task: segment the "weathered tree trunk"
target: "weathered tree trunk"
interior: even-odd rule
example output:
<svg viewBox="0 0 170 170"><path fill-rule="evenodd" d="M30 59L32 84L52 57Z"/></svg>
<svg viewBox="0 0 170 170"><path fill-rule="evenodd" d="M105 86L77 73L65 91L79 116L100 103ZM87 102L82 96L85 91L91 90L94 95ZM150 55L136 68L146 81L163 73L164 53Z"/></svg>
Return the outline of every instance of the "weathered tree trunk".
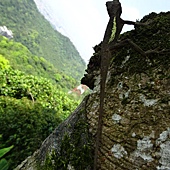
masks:
<svg viewBox="0 0 170 170"><path fill-rule="evenodd" d="M170 42L170 35L168 30L170 21L170 13L158 14L151 14L150 17L155 20L149 28L138 28L122 38L128 38L129 36L146 50L155 49L159 47L159 53L151 54L146 58L135 52L130 47L125 47L121 50L113 55L113 60L110 66L107 80L103 121L103 128L100 149L98 156L98 170L149 170L166 170L170 169L170 56L169 52ZM99 88L100 76L99 67L95 65L95 61L99 62L100 48L98 50L89 63L87 72L91 74L82 80L91 87L94 87L93 93L86 97L77 109L71 115L66 121L59 125L56 129L43 143L40 149L15 169L17 170L25 170L50 169L91 170L93 167L93 160L94 146L96 135L97 122L99 103ZM95 75L94 77L90 75Z"/></svg>

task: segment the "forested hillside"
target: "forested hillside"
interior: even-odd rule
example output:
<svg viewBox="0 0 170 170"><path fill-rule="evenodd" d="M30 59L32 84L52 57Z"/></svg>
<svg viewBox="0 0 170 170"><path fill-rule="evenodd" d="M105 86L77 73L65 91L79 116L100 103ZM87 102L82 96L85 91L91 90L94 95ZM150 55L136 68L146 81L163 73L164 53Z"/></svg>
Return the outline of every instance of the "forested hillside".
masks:
<svg viewBox="0 0 170 170"><path fill-rule="evenodd" d="M0 36L0 56L2 56L8 60L12 68L15 69L25 72L27 74L46 78L50 80L55 86L63 90L65 90L67 91L77 85L78 82L74 79L71 77L66 75L59 71L55 67L42 57L39 57L32 54L25 46L20 43L8 39L4 37Z"/></svg>
<svg viewBox="0 0 170 170"><path fill-rule="evenodd" d="M69 39L53 29L49 23L39 12L33 0L0 0L0 26L4 25L13 32L15 38L9 39L0 35L0 169L10 170L14 168L23 160L37 150L42 142L55 128L60 123L75 109L80 101L67 94L66 92L76 86L80 80L83 74L85 66L85 62L81 58L76 49Z"/></svg>
<svg viewBox="0 0 170 170"><path fill-rule="evenodd" d="M4 165L7 168L12 169L23 160L30 155L39 147L41 143L53 130L58 124L62 121L77 107L79 100L74 100L76 99L64 92L65 91L72 88L77 82L72 78L64 74L57 71L54 66L45 60L44 58L33 55L25 46L20 43L10 40L5 37L0 36L0 153L5 150L8 148L12 148L10 152L0 159L0 170L2 170ZM0 158L2 157L1 153Z"/></svg>
<svg viewBox="0 0 170 170"><path fill-rule="evenodd" d="M5 156L6 166L12 169L19 163L34 152L40 145L43 140L49 135L58 124L62 121L75 109L79 102L77 99L77 101L71 96L64 92L73 87L77 82L72 78L56 70L54 66L45 60L44 58L33 55L25 46L20 43L7 39L6 37L0 36L0 123L0 152L9 147L13 149ZM2 169L2 164L4 164L4 158L0 162L0 169Z"/></svg>
<svg viewBox="0 0 170 170"><path fill-rule="evenodd" d="M28 48L34 55L45 58L49 62L54 65L54 67L68 75L79 80L82 76L85 68L85 63L82 59L74 46L70 40L66 37L60 34L60 33L53 29L49 22L40 14L33 0L0 0L0 14L1 18L0 21L0 25L6 25L9 29L13 31L14 35L14 41L20 42Z"/></svg>
<svg viewBox="0 0 170 170"><path fill-rule="evenodd" d="M12 150L0 161L0 169L2 170L4 168L1 166L9 167L9 169L13 169L14 167L28 156L32 154L40 145L43 140L52 132L54 128L70 114L70 112L74 110L78 104L78 101L73 100L70 96L65 93L59 88L53 84L48 79L38 76L30 75L20 71L12 68L9 61L5 57L13 57L13 65L17 66L18 64L16 58L17 56L23 63L23 67L33 67L37 65L33 64L32 66L27 63L28 58L22 54L20 59L17 55L16 49L19 49L18 53L29 54L29 51L25 48L20 43L16 43L9 41L11 45L10 47L8 43L6 43L7 49L2 51L4 52L0 54L0 153L5 149L11 146L13 146ZM33 60L38 57L36 57L35 55L32 59L30 56L30 61L41 64L49 64L42 60ZM1 37L2 39L0 43L4 45L7 39ZM0 154L0 159L3 155ZM6 53L8 49L9 53ZM6 163L4 165L4 160Z"/></svg>

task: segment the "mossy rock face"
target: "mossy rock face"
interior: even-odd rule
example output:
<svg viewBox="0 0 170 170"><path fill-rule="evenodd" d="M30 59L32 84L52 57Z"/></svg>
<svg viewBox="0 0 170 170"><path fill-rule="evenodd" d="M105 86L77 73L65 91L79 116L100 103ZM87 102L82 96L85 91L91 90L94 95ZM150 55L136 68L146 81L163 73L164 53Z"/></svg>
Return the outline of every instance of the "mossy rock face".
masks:
<svg viewBox="0 0 170 170"><path fill-rule="evenodd" d="M152 13L144 17L141 21L142 22L151 22L149 25L145 26L136 26L134 30L125 33L121 35L120 36L120 40L130 39L139 46L142 50L146 51L151 50L155 50L160 51L165 49L169 50L170 45L169 36L170 19L170 12L162 13L164 12L160 13L161 14ZM130 69L130 74L133 74L137 72L142 72L147 69L149 68L144 57L139 54L132 49L130 45L127 44L127 45L114 51L113 55L112 66L114 65L114 69L116 69L117 73L122 73L120 72L124 69L125 70ZM91 58L88 65L87 64L87 68L86 72L87 72L82 79L83 84L85 84L90 87L88 88L94 89L97 75L101 73L99 72L100 68L100 60L101 42L100 44L95 46L94 48L95 52L93 56ZM152 66L157 66L161 63L162 65L164 62L164 65L167 69L168 67L169 66L165 64L169 61L169 52L166 53L154 54L148 56L150 60L151 63L152 61ZM120 68L121 64L125 61L128 55L132 56L131 57L131 58L128 62L127 67ZM128 66L131 65L131 67Z"/></svg>
<svg viewBox="0 0 170 170"><path fill-rule="evenodd" d="M76 116L72 119L67 121L67 130L63 133L61 141L60 141L55 144L60 146L59 147L56 151L56 147L46 158L44 166L40 166L40 170L44 169L45 170L49 169L66 170L70 168L78 170L82 170L82 169L86 170L91 169L90 163L92 164L93 161L92 156L92 145L88 130L88 126L85 116L85 112L84 108L81 108L76 114ZM59 134L60 132L59 131L57 130Z"/></svg>
<svg viewBox="0 0 170 170"><path fill-rule="evenodd" d="M62 170L70 168L78 170L90 170L92 166L93 158L92 153L93 155L92 138L88 130L88 126L85 109L87 97L86 97L82 103L79 106L66 121L60 124L55 130L43 143L40 149L31 157L30 157L24 162L16 168L16 170L21 169L27 169L30 167L34 170L34 169L49 170L57 169L58 170Z"/></svg>
<svg viewBox="0 0 170 170"><path fill-rule="evenodd" d="M169 148L169 136L170 113L169 115L170 107L170 96L169 92L170 86L170 69L166 70L163 67L161 72L158 68L150 68L148 72L144 73L139 73L129 76L127 72L124 72L120 75L114 75L114 83L110 84L108 83L105 102L105 111L103 117L102 145L100 149L99 159L100 167L104 169L124 169L154 169L159 166L164 168L167 162L170 155ZM97 123L99 100L98 95L93 94L88 101L89 105L87 109L88 113L88 120L91 128L90 131L95 137L96 131L95 126Z"/></svg>
<svg viewBox="0 0 170 170"><path fill-rule="evenodd" d="M170 111L170 56L169 41L170 37L169 30L164 28L168 28L170 21L170 13L162 13L158 15L153 13L150 15L153 20L151 25L144 27L139 27L135 30L127 33L121 36L121 39L130 38L144 50L156 50L161 52L148 55L147 57L142 56L134 51L129 45L125 46L115 54L113 54L113 59L109 69L105 101L105 111L103 115L103 122L102 141L98 158L98 169L118 169L122 170L127 169L131 170L132 169L170 169L170 151L169 153L170 145L169 139L170 129ZM89 98L87 106L88 120L90 126L90 131L95 137L96 129L97 122L99 102L99 83L93 90L97 92L93 94Z"/></svg>
<svg viewBox="0 0 170 170"><path fill-rule="evenodd" d="M141 170L156 169L161 170L170 169L170 80L170 62L169 43L170 35L166 28L169 28L170 18L170 12L158 14L152 13L143 19L144 22L150 18L153 22L149 26L143 27L137 27L135 30L128 32L120 37L122 39L130 38L144 50L156 50L160 51L159 53L151 54L146 57L142 56L136 52L129 46L125 46L120 50L113 54L113 58L110 65L106 86L104 111L103 116L103 128L102 135L98 157L98 170L110 170L114 169L123 170ZM96 139L96 132L98 121L98 117L100 85L99 67L100 65L100 48L96 47L96 52L90 61L87 71L86 81L94 75L91 87L94 88L93 93L88 96L69 118L58 127L46 140L38 152L36 159L43 165L49 165L51 161L48 160L53 160L51 166L61 163L62 167L57 169L88 169L92 168L93 156L93 151L95 147L94 142ZM81 149L74 150L77 145ZM80 156L81 151L87 153ZM87 155L89 163L85 160ZM86 149L83 149L84 144ZM45 159L47 164L44 163ZM53 153L51 156L49 153Z"/></svg>

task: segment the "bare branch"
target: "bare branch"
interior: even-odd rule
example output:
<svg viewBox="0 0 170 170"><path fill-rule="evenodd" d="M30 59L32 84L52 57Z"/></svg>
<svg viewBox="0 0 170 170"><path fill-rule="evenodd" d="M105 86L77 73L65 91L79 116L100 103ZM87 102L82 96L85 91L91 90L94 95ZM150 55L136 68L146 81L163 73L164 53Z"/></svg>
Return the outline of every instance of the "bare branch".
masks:
<svg viewBox="0 0 170 170"><path fill-rule="evenodd" d="M111 43L110 46L110 50L113 51L116 49L121 48L124 46L129 44L132 48L141 54L141 55L146 56L146 53L136 44L131 40L130 39L126 39L126 40L121 41L116 44L115 43L113 47Z"/></svg>
<svg viewBox="0 0 170 170"><path fill-rule="evenodd" d="M161 54L168 53L169 55L170 51L169 49L164 49L160 51L159 51L155 49L156 50L149 50L145 52L146 55L151 54Z"/></svg>
<svg viewBox="0 0 170 170"><path fill-rule="evenodd" d="M123 20L124 24L138 26L146 26L152 23L154 21L148 21L144 23L140 22L136 22L132 21Z"/></svg>

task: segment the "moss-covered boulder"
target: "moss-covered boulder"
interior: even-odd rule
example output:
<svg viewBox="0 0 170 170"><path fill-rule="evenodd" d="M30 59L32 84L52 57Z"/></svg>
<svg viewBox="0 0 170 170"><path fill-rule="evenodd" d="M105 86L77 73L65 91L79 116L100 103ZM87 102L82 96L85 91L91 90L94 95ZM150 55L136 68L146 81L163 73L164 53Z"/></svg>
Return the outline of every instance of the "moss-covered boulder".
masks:
<svg viewBox="0 0 170 170"><path fill-rule="evenodd" d="M170 169L170 40L170 34L168 29L170 26L170 12L157 14L153 13L144 17L141 22L152 20L151 24L144 27L140 26L131 31L121 35L120 40L130 38L145 51L150 50L154 52L145 57L133 50L129 45L125 46L118 50L114 50L113 57L108 74L106 88L106 93L103 120L103 128L100 147L98 155L98 169L105 170L111 170L115 169L122 170L126 169L129 170L135 169L141 170L156 169L160 170ZM92 57L88 66L87 74L83 79L84 83L88 85L93 89L93 93L86 97L81 104L66 121L61 124L44 142L39 150L31 157L26 160L20 165L16 169L53 169L89 170L93 168L93 156L95 144L99 103L100 61L100 46L95 46L96 52Z"/></svg>

